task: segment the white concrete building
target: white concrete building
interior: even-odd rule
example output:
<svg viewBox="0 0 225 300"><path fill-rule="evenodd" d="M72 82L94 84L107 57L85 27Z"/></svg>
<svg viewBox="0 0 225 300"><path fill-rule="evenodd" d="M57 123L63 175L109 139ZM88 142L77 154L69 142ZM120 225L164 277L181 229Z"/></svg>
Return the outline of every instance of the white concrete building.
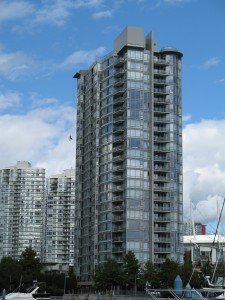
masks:
<svg viewBox="0 0 225 300"><path fill-rule="evenodd" d="M0 168L0 237L0 259L4 256L10 256L16 259L19 259L22 252L30 245L36 252L39 257L41 254L41 247L44 203L45 183L45 169L32 167L30 163L26 161L18 161L15 166Z"/></svg>
<svg viewBox="0 0 225 300"><path fill-rule="evenodd" d="M191 258L192 262L196 263L200 263L203 264L209 261L213 264L214 264L219 260L224 260L225 248L224 241L225 243L225 236L211 235L191 235L189 236L184 236L184 250L187 254L187 252L191 253Z"/></svg>

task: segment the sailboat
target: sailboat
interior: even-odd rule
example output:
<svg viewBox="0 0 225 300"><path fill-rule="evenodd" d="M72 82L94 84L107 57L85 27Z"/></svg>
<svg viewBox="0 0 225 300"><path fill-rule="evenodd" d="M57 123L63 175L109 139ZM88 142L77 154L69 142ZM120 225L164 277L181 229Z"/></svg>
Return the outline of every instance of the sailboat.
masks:
<svg viewBox="0 0 225 300"><path fill-rule="evenodd" d="M215 283L215 280L214 282L216 272L220 258L222 252L222 257L223 255L223 240L221 244L219 242L219 234L217 235L218 232L219 232L219 228L222 214L224 205L225 203L225 198L220 212L216 230L214 237L213 243L209 259L210 261L212 254L212 250L217 236L218 240L219 248L219 255L216 262L213 274L211 281L210 280L210 276L205 276L206 282L208 286L203 289L209 293L207 294L212 293L219 295L215 298L221 299L225 299L225 288L224 281L225 277L218 277Z"/></svg>

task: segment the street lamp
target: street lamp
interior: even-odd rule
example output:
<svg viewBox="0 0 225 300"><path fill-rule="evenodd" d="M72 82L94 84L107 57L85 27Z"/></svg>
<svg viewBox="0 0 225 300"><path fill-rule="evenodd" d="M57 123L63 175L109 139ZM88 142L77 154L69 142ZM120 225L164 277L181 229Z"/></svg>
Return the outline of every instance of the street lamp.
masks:
<svg viewBox="0 0 225 300"><path fill-rule="evenodd" d="M139 278L138 279L137 274L135 274L135 296L136 298L137 290L137 280L141 278Z"/></svg>
<svg viewBox="0 0 225 300"><path fill-rule="evenodd" d="M65 273L64 284L64 296L66 293L66 279L69 278L68 274Z"/></svg>

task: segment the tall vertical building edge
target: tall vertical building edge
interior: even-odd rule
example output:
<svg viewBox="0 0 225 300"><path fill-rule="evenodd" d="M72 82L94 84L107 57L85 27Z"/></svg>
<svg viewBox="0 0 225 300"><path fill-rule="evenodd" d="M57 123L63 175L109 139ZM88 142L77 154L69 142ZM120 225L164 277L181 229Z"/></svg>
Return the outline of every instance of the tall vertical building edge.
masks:
<svg viewBox="0 0 225 300"><path fill-rule="evenodd" d="M114 51L104 57L93 62L89 69L80 71L73 76L77 79L77 120L76 165L75 232L75 264L76 274L81 281L90 282L93 278L97 266L111 258L115 259L118 263L123 263L123 257L129 250L133 251L136 257L142 265L149 260L156 264L161 264L168 258L183 264L183 221L182 136L182 53L175 48L169 47L157 51L157 43L154 39L152 31L145 37L143 28L135 27L126 27L114 42Z"/></svg>

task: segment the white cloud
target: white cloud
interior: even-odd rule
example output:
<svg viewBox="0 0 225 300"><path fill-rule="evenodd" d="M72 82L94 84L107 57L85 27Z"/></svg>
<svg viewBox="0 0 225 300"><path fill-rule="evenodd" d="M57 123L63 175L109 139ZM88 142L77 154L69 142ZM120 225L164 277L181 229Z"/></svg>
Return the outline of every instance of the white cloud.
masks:
<svg viewBox="0 0 225 300"><path fill-rule="evenodd" d="M204 223L211 222L216 222L218 219L217 209L216 208L218 199L220 206L225 194L225 188L224 184L225 180L225 157L224 153L225 145L225 120L204 120L199 123L187 125L183 131L183 140L184 172L184 204L185 216L190 215L190 203L193 203L195 209L194 213L195 217L195 221L199 221Z"/></svg>
<svg viewBox="0 0 225 300"><path fill-rule="evenodd" d="M189 115L184 115L182 118L183 122L187 122L187 121L191 120L192 116L188 114Z"/></svg>
<svg viewBox="0 0 225 300"><path fill-rule="evenodd" d="M183 4L188 2L191 0L165 0L163 1L167 4L174 5Z"/></svg>
<svg viewBox="0 0 225 300"><path fill-rule="evenodd" d="M206 70L214 66L218 65L219 61L220 60L216 57L211 57L213 58L210 58L203 63L203 64L198 67L199 69Z"/></svg>
<svg viewBox="0 0 225 300"><path fill-rule="evenodd" d="M75 7L77 8L86 7L86 8L99 7L102 3L103 5L104 0L76 0L75 3Z"/></svg>
<svg viewBox="0 0 225 300"><path fill-rule="evenodd" d="M34 20L33 18L33 23L42 23L40 24L48 23L52 25L60 26L64 25L67 18L71 15L72 11L71 11L75 6L75 4L71 1L65 1L67 0L62 1L56 0L57 1L50 2L46 2L46 4L38 10L37 10Z"/></svg>
<svg viewBox="0 0 225 300"><path fill-rule="evenodd" d="M97 19L106 18L112 17L112 10L105 10L107 11L103 11L97 12L92 15L93 19Z"/></svg>
<svg viewBox="0 0 225 300"><path fill-rule="evenodd" d="M30 97L30 100L32 104L33 109L34 108L41 107L45 107L51 105L56 105L60 102L59 101L58 99L49 97L49 98L40 99L35 93L32 93Z"/></svg>
<svg viewBox="0 0 225 300"><path fill-rule="evenodd" d="M83 50L76 51L65 58L63 62L59 63L55 63L48 61L39 61L35 59L27 54L19 51L10 53L4 52L2 47L0 47L0 75L12 81L19 80L25 77L32 75L35 79L39 77L46 77L50 76L54 72L55 72L59 69L69 69L73 68L78 65L85 65L85 68L92 63L96 58L101 57L105 53L105 48L101 47L88 51L81 51Z"/></svg>
<svg viewBox="0 0 225 300"><path fill-rule="evenodd" d="M1 133L0 138L0 166L2 167L15 164L18 160L28 160L34 165L45 166L47 174L56 174L67 168L71 168L75 163L73 154L71 153L75 151L74 143L69 142L69 136L74 134L75 126L75 108L68 106L60 106L43 109L35 109L23 115L6 115L0 116L0 129Z"/></svg>
<svg viewBox="0 0 225 300"><path fill-rule="evenodd" d="M2 48L1 50L0 48L0 75L4 76L11 80L14 80L21 76L28 74L30 74L31 71L35 69L34 67L36 64L35 60L31 58L31 57L24 53L19 51L10 53L3 52Z"/></svg>
<svg viewBox="0 0 225 300"><path fill-rule="evenodd" d="M0 3L0 22L2 22L15 19L23 18L32 14L33 14L34 10L35 10L33 5L30 3L26 1L12 1L2 0Z"/></svg>
<svg viewBox="0 0 225 300"><path fill-rule="evenodd" d="M70 68L76 66L74 65L83 64L88 65L96 59L97 57L102 56L105 51L105 49L104 47L100 47L98 48L93 50L87 51L81 51L83 50L76 51L70 55L61 63L57 65L56 66L56 67L63 68Z"/></svg>
<svg viewBox="0 0 225 300"><path fill-rule="evenodd" d="M6 91L8 92L2 93L0 95L0 111L3 111L8 108L18 107L20 105L21 101L21 95L19 93L11 91Z"/></svg>
<svg viewBox="0 0 225 300"><path fill-rule="evenodd" d="M88 9L94 9L99 8L103 4L104 0L57 0L51 1L47 0L41 1L33 1L32 4L28 1L14 1L2 0L0 3L0 22L13 21L11 20L21 19L22 23L12 27L15 32L22 33L26 30L26 31L30 31L37 25L44 24L48 24L60 27L64 25L66 21L72 14L74 10L83 8Z"/></svg>
<svg viewBox="0 0 225 300"><path fill-rule="evenodd" d="M220 84L225 84L225 78L222 78L216 81L216 82Z"/></svg>

